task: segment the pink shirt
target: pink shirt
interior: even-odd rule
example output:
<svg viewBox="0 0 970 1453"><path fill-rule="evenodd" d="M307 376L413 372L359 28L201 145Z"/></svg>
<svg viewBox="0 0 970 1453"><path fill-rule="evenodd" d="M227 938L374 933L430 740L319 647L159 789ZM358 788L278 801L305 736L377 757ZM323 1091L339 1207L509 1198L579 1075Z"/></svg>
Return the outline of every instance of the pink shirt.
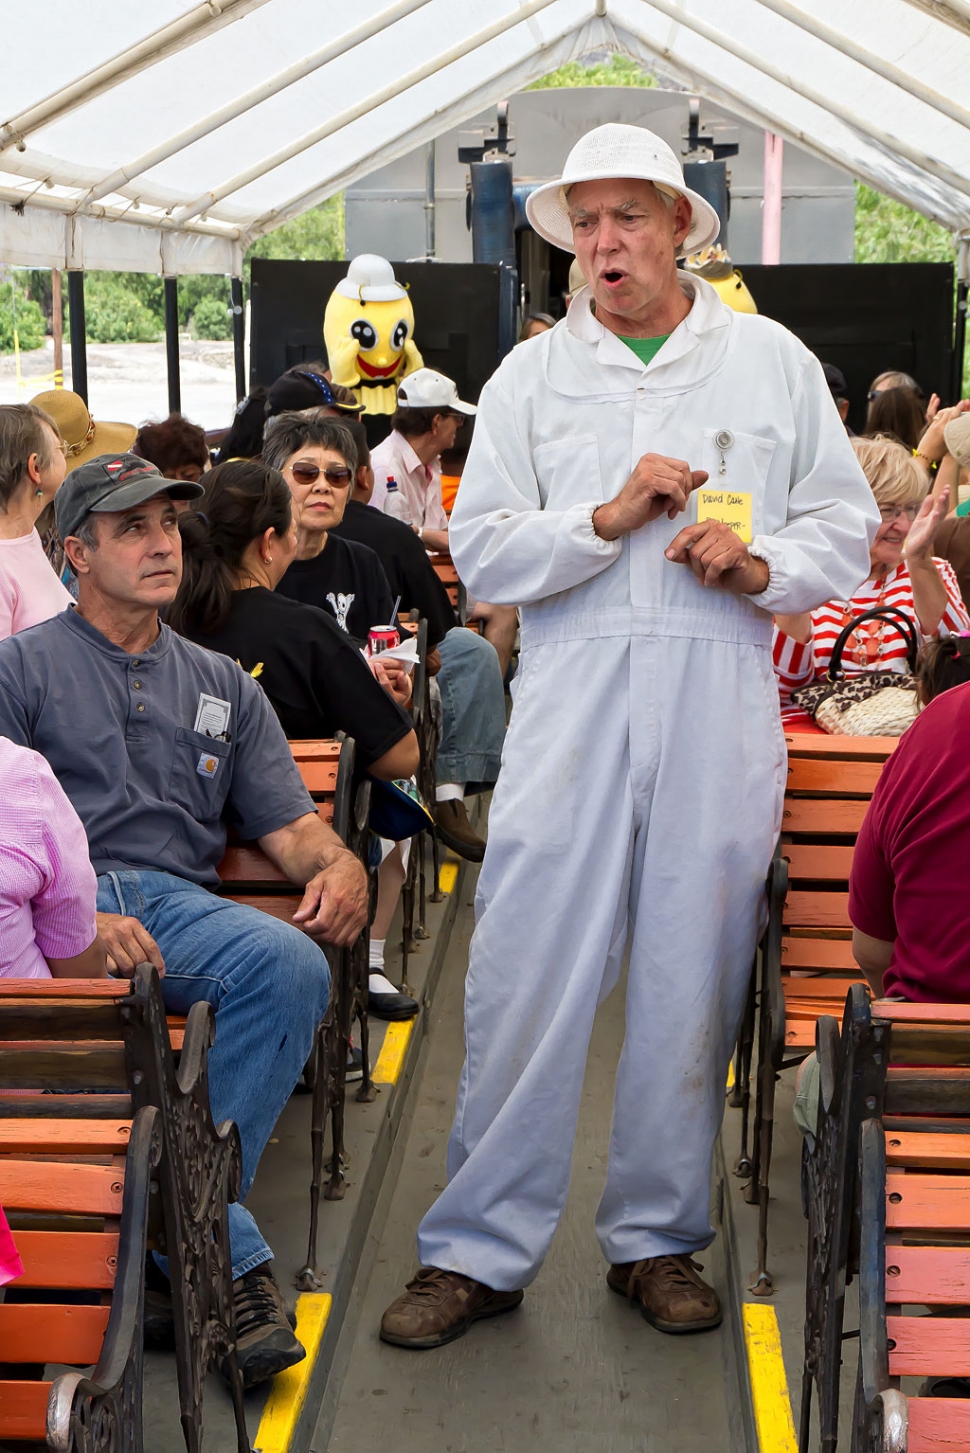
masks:
<svg viewBox="0 0 970 1453"><path fill-rule="evenodd" d="M0 933L0 977L50 977L46 958L69 958L82 952L95 940L97 880L89 859L87 840L80 820L45 758L0 736Z"/></svg>
<svg viewBox="0 0 970 1453"><path fill-rule="evenodd" d="M448 530L449 521L442 502L440 464L437 459L429 466L424 465L407 439L395 430L370 453L376 483L370 504L386 512L386 483L389 477L394 478L407 509L400 517L415 529Z"/></svg>
<svg viewBox="0 0 970 1453"><path fill-rule="evenodd" d="M27 535L12 539L0 539L0 639L4 639L29 627L40 623L61 612L73 603L71 595L58 578L46 557L40 537L35 529Z"/></svg>

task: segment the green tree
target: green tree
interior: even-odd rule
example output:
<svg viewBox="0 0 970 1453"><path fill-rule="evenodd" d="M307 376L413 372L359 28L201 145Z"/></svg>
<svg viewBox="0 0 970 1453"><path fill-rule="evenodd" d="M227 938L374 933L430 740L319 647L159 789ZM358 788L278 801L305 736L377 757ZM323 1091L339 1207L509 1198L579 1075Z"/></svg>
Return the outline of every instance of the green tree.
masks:
<svg viewBox="0 0 970 1453"><path fill-rule="evenodd" d="M294 260L341 260L344 256L344 196L339 193L255 241L246 252L246 264L255 256L273 259Z"/></svg>
<svg viewBox="0 0 970 1453"><path fill-rule="evenodd" d="M14 332L16 328L19 347L23 350L35 349L43 345L46 331L46 321L40 304L29 296L25 271L0 265L0 352L7 353L14 351Z"/></svg>
<svg viewBox="0 0 970 1453"><path fill-rule="evenodd" d="M161 279L149 274L88 271L85 275L84 297L86 334L88 341L100 343L139 342L157 341L163 330L163 318L152 304L162 293ZM68 324L69 307L65 306L65 328Z"/></svg>
<svg viewBox="0 0 970 1453"><path fill-rule="evenodd" d="M652 88L657 86L656 76L643 70L639 63L628 56L614 52L607 61L586 62L582 59L569 62L531 84L527 90L587 86L632 86Z"/></svg>
<svg viewBox="0 0 970 1453"><path fill-rule="evenodd" d="M232 319L227 301L223 301L213 296L201 298L195 308L191 319L190 330L194 338L212 340L224 340L232 337Z"/></svg>
<svg viewBox="0 0 970 1453"><path fill-rule="evenodd" d="M945 228L899 202L862 183L856 182L854 257L856 263L937 262L956 263L956 247L951 233ZM963 362L962 397L970 396L970 339L967 339Z"/></svg>

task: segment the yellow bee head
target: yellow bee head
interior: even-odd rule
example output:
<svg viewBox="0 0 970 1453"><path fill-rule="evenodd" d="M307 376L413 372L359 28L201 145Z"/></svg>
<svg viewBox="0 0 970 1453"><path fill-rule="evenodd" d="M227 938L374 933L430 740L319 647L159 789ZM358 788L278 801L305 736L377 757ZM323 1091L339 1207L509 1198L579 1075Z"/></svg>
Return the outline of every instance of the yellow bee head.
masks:
<svg viewBox="0 0 970 1453"><path fill-rule="evenodd" d="M324 339L329 357L332 361L351 340L360 344L356 364L362 381L387 382L394 379L402 368L405 344L414 333L414 313L406 290L396 281L390 262L375 255L363 254L350 263L347 277L338 284L327 303L324 320Z"/></svg>

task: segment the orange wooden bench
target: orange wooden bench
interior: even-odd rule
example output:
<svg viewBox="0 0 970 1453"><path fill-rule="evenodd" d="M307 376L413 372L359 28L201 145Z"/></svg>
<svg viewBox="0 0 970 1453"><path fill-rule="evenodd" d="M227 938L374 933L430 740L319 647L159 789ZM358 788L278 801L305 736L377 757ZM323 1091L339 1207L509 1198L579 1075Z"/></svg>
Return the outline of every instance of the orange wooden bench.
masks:
<svg viewBox="0 0 970 1453"><path fill-rule="evenodd" d="M77 1192L101 1195L102 1215L107 1215L106 1186L114 1186L115 1215L120 1209L125 1177L117 1175L143 1109L157 1111L161 1148L150 1240L170 1257L180 1405L188 1452L201 1450L203 1385L210 1367L227 1359L234 1391L238 1447L248 1449L240 1378L235 1363L235 1337L231 1274L222 1250L226 1244L228 1200L238 1196L241 1167L238 1133L229 1121L216 1130L209 1109L206 1063L214 1029L211 1006L199 1003L186 1016L178 1073L174 1064L157 973L143 964L132 980L0 979L0 1204L32 1215L33 1223L16 1222L24 1231L75 1230L37 1221L39 1215L68 1214L71 1198L59 1205L46 1187L53 1173L44 1166L70 1163ZM53 1340L44 1358L23 1353L22 1363L97 1362L91 1338L75 1345L76 1356L63 1355L67 1342ZM46 1246L54 1252L65 1243L33 1242L33 1277L57 1277L56 1266L45 1271L36 1258ZM65 1312L65 1331L91 1320L88 1307ZM22 1204L32 1188L48 1197L48 1206ZM26 1316L40 1326L41 1312L32 1309ZM98 1376L111 1381L103 1356ZM138 1267L144 1271L144 1237ZM123 1440L104 1447L129 1447Z"/></svg>
<svg viewBox="0 0 970 1453"><path fill-rule="evenodd" d="M815 1147L807 1158L810 1259L807 1286L806 1382L803 1391L802 1447L809 1443L812 1381L818 1386L822 1444L833 1447L838 1430L839 1384L845 1282L859 1276L860 1351L852 1446L878 1453L941 1453L970 1448L970 1398L932 1396L924 1380L970 1377L970 1129L970 1005L869 1002L868 990L856 985L847 1000L840 1039L834 1020L820 1021L818 1043L823 1091Z"/></svg>
<svg viewBox="0 0 970 1453"><path fill-rule="evenodd" d="M0 1120L0 1198L13 1230L25 1273L9 1289L0 1310L0 1362L7 1364L0 1382L0 1442L37 1441L56 1448L108 1453L142 1446L142 1375L143 1302L150 1187L162 1148L160 1111L146 1106L132 1120ZM65 1365L79 1369L48 1379L47 1366Z"/></svg>
<svg viewBox="0 0 970 1453"><path fill-rule="evenodd" d="M333 1200L344 1197L344 1127L347 1060L355 1017L359 1021L363 1078L357 1098L366 1102L376 1097L369 1061L369 1031L367 1013L368 936L366 929L350 949L326 949L331 971L331 991L327 1014L318 1029L313 1052L303 1077L314 1098L311 1116L312 1169L310 1195L310 1220L307 1259L295 1282L300 1290L312 1290L320 1285L316 1254L320 1196ZM354 783L354 741L290 741L290 747L304 782L322 817L367 866L369 782ZM221 895L290 923L304 890L291 883L256 844L230 842L219 869ZM332 1149L329 1180L324 1192L324 1138L328 1115L331 1123Z"/></svg>
<svg viewBox="0 0 970 1453"><path fill-rule="evenodd" d="M768 875L769 922L760 948L736 1058L734 1103L742 1109L741 1150L735 1171L750 1180L745 1197L759 1208L758 1264L751 1290L765 1296L774 1290L767 1268L767 1231L775 1083L779 1073L802 1062L815 1046L816 1021L823 1015L841 1015L849 986L863 978L852 957L847 885L855 842L883 764L896 745L896 738L854 738L787 733L788 773L779 844ZM758 1049L757 1093L750 1155L748 1150L751 1058L756 1037Z"/></svg>

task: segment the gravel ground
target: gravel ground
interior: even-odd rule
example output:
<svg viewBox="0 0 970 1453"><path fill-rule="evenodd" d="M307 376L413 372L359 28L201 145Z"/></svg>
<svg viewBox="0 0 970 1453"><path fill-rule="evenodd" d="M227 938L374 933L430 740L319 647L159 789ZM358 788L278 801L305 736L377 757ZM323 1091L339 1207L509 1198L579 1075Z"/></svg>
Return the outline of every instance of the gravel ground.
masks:
<svg viewBox="0 0 970 1453"><path fill-rule="evenodd" d="M138 424L167 416L167 375L164 343L87 344L89 406L94 418ZM182 409L188 418L208 429L224 427L230 423L235 405L232 341L197 341L186 339L180 344ZM0 404L29 401L34 395L53 386L51 380L42 377L53 372L53 347L49 339L46 347L21 354L21 385L18 393L14 355L0 355ZM65 342L65 387L71 388L70 350Z"/></svg>

